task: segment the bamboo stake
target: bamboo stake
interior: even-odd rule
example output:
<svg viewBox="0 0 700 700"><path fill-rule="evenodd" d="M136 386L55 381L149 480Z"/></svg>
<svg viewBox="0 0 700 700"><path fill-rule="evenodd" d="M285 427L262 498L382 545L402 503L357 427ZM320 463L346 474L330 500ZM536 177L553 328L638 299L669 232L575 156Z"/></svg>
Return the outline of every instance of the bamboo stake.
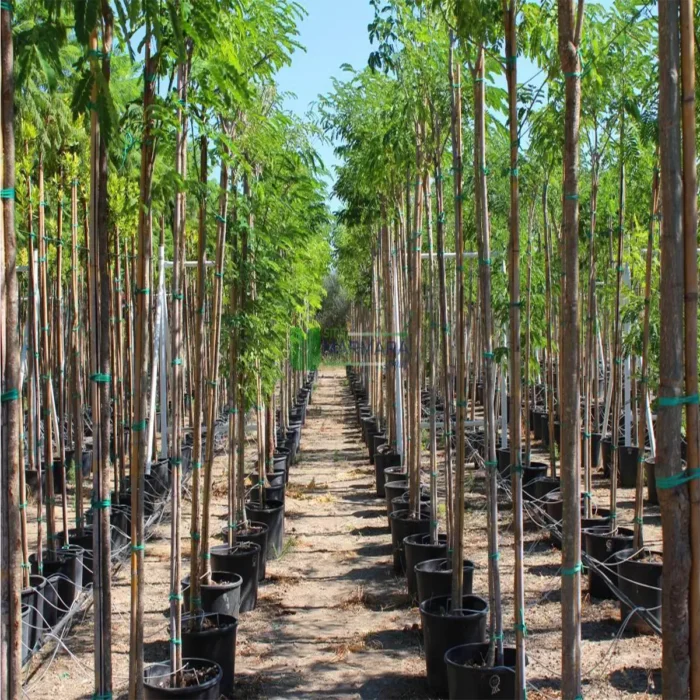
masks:
<svg viewBox="0 0 700 700"><path fill-rule="evenodd" d="M77 179L71 182L71 298L72 306L71 363L72 372L74 432L74 461L76 473L76 494L75 498L76 524L78 534L82 536L84 529L82 455L84 442L84 413L81 374L80 340L81 336L80 311L80 299L78 277L79 261L78 246Z"/></svg>
<svg viewBox="0 0 700 700"><path fill-rule="evenodd" d="M496 659L501 659L503 652L502 609L500 588L498 515L497 498L496 421L494 404L496 375L493 350L493 317L491 305L491 268L490 223L488 200L486 154L485 101L484 79L485 71L485 51L480 45L474 73L475 135L474 149L475 153L474 161L475 179L477 186L476 206L478 239L480 251L480 271L483 351L485 380L484 385L485 407L486 459L487 510L489 565L489 575L490 641L488 665L493 666Z"/></svg>
<svg viewBox="0 0 700 700"><path fill-rule="evenodd" d="M639 452L635 496L634 535L634 550L640 550L644 547L643 530L643 510L645 443L647 428L645 404L648 390L647 384L648 370L648 355L650 328L652 262L654 248L653 242L658 210L659 186L659 170L655 166L653 178L646 260L645 279L645 298L643 328L642 363L640 384L642 395L641 399L642 409L639 413L637 432L638 448Z"/></svg>
<svg viewBox="0 0 700 700"><path fill-rule="evenodd" d="M595 392L597 397L597 381L598 371L597 362L594 362L595 333L597 322L595 314L596 300L596 269L595 238L597 218L597 209L599 178L598 132L596 124L595 135L595 141L592 168L591 203L591 219L589 233L589 251L588 312L586 326L586 364L584 370L583 393L584 421L583 436L584 440L583 459L584 481L584 505L586 518L590 518L592 514L592 471L593 453L591 415L591 395ZM597 404L594 408L597 417Z"/></svg>
<svg viewBox="0 0 700 700"><path fill-rule="evenodd" d="M221 322L221 316L223 300L223 281L227 223L229 176L229 167L226 162L222 162L220 174L220 192L217 219L216 265L215 270L214 295L210 347L210 374L208 383L207 426L203 496L201 557L203 562L203 579L205 584L210 584L211 580L210 547L209 543L210 533L210 515L214 454L214 441L216 410L216 390L219 377Z"/></svg>
<svg viewBox="0 0 700 700"><path fill-rule="evenodd" d="M463 598L464 499L465 437L466 397L465 393L464 310L464 287L463 274L464 252L463 219L463 165L461 67L454 54L454 40L450 39L449 76L451 87L451 132L454 181L455 221L455 244L457 275L456 337L456 439L456 458L454 482L452 514L453 520L452 580L451 591L453 608L461 608Z"/></svg>
<svg viewBox="0 0 700 700"><path fill-rule="evenodd" d="M410 399L409 403L411 434L408 469L409 473L409 510L412 518L420 519L421 437L421 410L420 362L422 334L422 265L421 260L423 213L423 191L421 183L423 176L423 160L422 147L425 136L425 124L416 124L416 181L414 190L413 213L413 234L410 238L413 242L408 252L408 257L411 262L409 291L410 295L410 354L409 375Z"/></svg>
<svg viewBox="0 0 700 700"><path fill-rule="evenodd" d="M554 434L554 382L552 330L554 319L553 308L552 274L551 270L552 262L551 230L549 225L548 206L548 192L549 184L546 180L543 190L542 200L545 247L545 276L546 282L545 286L546 324L546 343L547 347L546 356L548 428L548 436L550 463L550 475L556 478L556 448Z"/></svg>
<svg viewBox="0 0 700 700"><path fill-rule="evenodd" d="M523 700L527 698L526 674L525 637L527 632L525 617L523 542L523 500L521 366L521 348L520 319L521 315L520 284L520 215L518 162L519 152L517 93L517 36L515 0L504 0L504 20L506 43L506 71L509 101L510 157L510 234L509 252L510 256L510 328L509 351L511 384L510 429L510 454L513 509L514 557L514 627L516 635L516 692ZM499 657L498 664L503 660Z"/></svg>
<svg viewBox="0 0 700 700"><path fill-rule="evenodd" d="M202 194L199 201L197 291L196 319L194 325L195 339L193 381L194 395L194 420L193 427L194 433L192 487L190 571L190 607L193 612L201 612L200 577L201 537L200 516L200 474L202 463L202 432L204 357L204 330L206 267L206 196ZM200 155L200 183L202 188L206 187L208 172L208 140L206 135L202 134L199 139ZM193 625L197 625L196 618L193 618Z"/></svg>
<svg viewBox="0 0 700 700"><path fill-rule="evenodd" d="M144 81L143 96L144 116L140 179L140 201L138 225L138 269L136 279L134 364L133 421L131 432L131 506L132 510L131 535L131 615L129 692L130 700L136 700L143 695L144 667L143 648L144 633L143 629L145 573L144 560L144 512L145 466L150 457L147 453L147 422L150 331L150 286L152 261L151 192L154 157L151 109L155 95L154 67L151 56L151 33L148 25L144 42Z"/></svg>
<svg viewBox="0 0 700 700"><path fill-rule="evenodd" d="M57 438L59 469L63 476L61 493L62 501L62 520L65 545L69 544L68 507L67 486L67 473L65 455L65 369L64 328L63 324L64 312L63 287L62 279L63 275L63 200L64 190L63 175L61 171L57 200L56 266L56 337L55 341L57 385L58 389L57 405L58 423L59 429Z"/></svg>
<svg viewBox="0 0 700 700"><path fill-rule="evenodd" d="M38 331L39 327L39 291L38 266L35 245L36 236L33 226L33 209L31 201L32 193L31 178L27 173L26 182L26 188L28 205L27 210L27 215L29 247L29 277L30 317L31 321L30 332L32 353L31 362L31 384L33 404L30 416L29 446L37 472L37 545L36 556L38 574L43 575L43 542L45 518L43 516L44 500L43 496L42 463L40 451L40 408L42 401L39 385L40 377L40 348ZM25 141L25 155L28 151L28 145Z"/></svg>
<svg viewBox="0 0 700 700"><path fill-rule="evenodd" d="M617 262L616 283L615 312L613 328L613 361L612 384L613 397L612 404L612 429L610 491L610 516L613 530L617 530L617 485L619 469L619 430L621 407L621 371L623 360L621 312L621 298L622 276L624 271L623 262L626 191L624 153L623 149L625 122L625 112L621 109L620 124L620 157Z"/></svg>
<svg viewBox="0 0 700 700"><path fill-rule="evenodd" d="M46 471L46 515L48 551L53 558L57 550L55 516L55 498L53 456L53 425L51 409L52 401L50 326L50 320L48 304L48 249L45 228L45 216L44 167L43 154L39 154L38 169L39 208L38 213L38 249L41 338L40 351L42 394L44 433L44 464Z"/></svg>
<svg viewBox="0 0 700 700"><path fill-rule="evenodd" d="M453 516L453 485L454 479L452 457L452 427L451 416L453 401L453 393L452 376L450 368L450 330L447 303L447 286L445 262L445 221L443 176L440 160L436 159L434 164L435 172L436 205L438 210L437 227L437 247L439 294L439 305L441 340L441 355L443 374L444 408L443 416L444 456L444 467L446 486L446 512L448 551L453 552L455 547L454 541Z"/></svg>
<svg viewBox="0 0 700 700"><path fill-rule="evenodd" d="M700 465L700 413L698 403L698 280L697 231L698 222L697 207L696 121L696 80L695 75L696 65L695 4L694 0L680 0L682 91L683 217L684 249L685 325L685 378L687 402L686 409L687 470L693 475ZM700 697L700 482L696 479L689 481L690 509L690 539L692 558L689 607L690 627L690 697Z"/></svg>
<svg viewBox="0 0 700 700"><path fill-rule="evenodd" d="M182 635L182 605L181 570L182 548L181 536L182 518L181 496L182 492L182 454L184 411L183 337L184 265L185 250L186 202L185 192L179 187L175 197L173 216L173 255L171 340L172 344L172 401L173 411L170 454L172 469L172 487L170 613L170 651L171 673L176 674L175 683L181 687L182 679L179 674L182 667L182 646L180 642ZM183 181L186 174L187 135L187 117L186 110L189 69L189 60L177 64L178 120L175 163L176 172Z"/></svg>
<svg viewBox="0 0 700 700"><path fill-rule="evenodd" d="M433 244L432 203L429 188L429 180L426 176L423 181L423 195L426 206L426 214L429 250L428 269L429 346L429 381L430 403L430 538L432 544L438 544L438 480L437 457L436 415L436 394L437 390L436 363L433 359L436 353L436 339L437 324L434 299L434 267Z"/></svg>

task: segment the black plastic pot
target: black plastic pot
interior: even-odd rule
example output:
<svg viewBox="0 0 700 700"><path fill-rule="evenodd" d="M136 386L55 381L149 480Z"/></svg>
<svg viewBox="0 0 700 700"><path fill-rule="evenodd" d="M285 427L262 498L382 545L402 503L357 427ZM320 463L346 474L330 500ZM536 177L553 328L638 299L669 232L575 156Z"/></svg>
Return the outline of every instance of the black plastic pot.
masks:
<svg viewBox="0 0 700 700"><path fill-rule="evenodd" d="M238 618L240 611L241 588L243 583L241 575L225 572L216 572L211 573L212 585L200 584L201 610L206 613L220 613ZM186 611L190 611L190 589L188 576L182 582L183 605Z"/></svg>
<svg viewBox="0 0 700 700"><path fill-rule="evenodd" d="M422 561L414 566L414 570L416 574L417 592L419 604L432 597L448 596L451 594L452 562L445 558ZM473 587L473 576L475 568L474 563L468 560L463 561L463 593L472 593Z"/></svg>
<svg viewBox="0 0 700 700"><path fill-rule="evenodd" d="M548 493L560 488L560 478L543 476L537 478L525 485L524 490L524 497L536 501L543 501Z"/></svg>
<svg viewBox="0 0 700 700"><path fill-rule="evenodd" d="M404 539L411 535L428 533L430 528L430 521L429 517L423 514L418 518L413 518L409 510L399 510L391 513L390 518L390 524L392 537L393 559L394 572L401 574L405 574L406 570L406 562L404 550Z"/></svg>
<svg viewBox="0 0 700 700"><path fill-rule="evenodd" d="M286 481L286 469L278 470L276 464L274 472L268 472L266 476L271 488L277 488L281 487L283 496L284 496L284 488Z"/></svg>
<svg viewBox="0 0 700 700"><path fill-rule="evenodd" d="M289 459L290 453L288 449L278 445L273 455L273 470L287 472L289 468Z"/></svg>
<svg viewBox="0 0 700 700"><path fill-rule="evenodd" d="M410 506L409 494L407 490L400 496L392 499L390 506L389 522L389 526L391 530L391 523L390 518L392 513L396 511L409 510ZM420 508L422 514L429 515L430 513L430 498L429 494L422 491L420 495Z"/></svg>
<svg viewBox="0 0 700 700"><path fill-rule="evenodd" d="M251 520L265 523L268 527L268 535L266 555L267 559L278 558L281 554L283 548L284 534L284 501L269 499L263 507L257 503L247 503L245 507L246 509L246 516Z"/></svg>
<svg viewBox="0 0 700 700"><path fill-rule="evenodd" d="M631 546L633 539L633 531L626 528L617 528L617 533L613 534L607 526L589 528L585 530L586 552L591 557L607 567L603 570L613 584L617 585L617 562L615 557L616 553ZM589 593L591 597L605 599L614 597L605 579L590 567L588 572L589 584Z"/></svg>
<svg viewBox="0 0 700 700"><path fill-rule="evenodd" d="M217 665L206 659L192 658L183 658L183 666L185 670L204 670L216 666L217 673L215 677L197 686L183 688L171 687L172 676L170 663L159 663L148 666L144 672L144 700L166 700L170 698L193 700L219 700L221 693L221 687L222 669Z"/></svg>
<svg viewBox="0 0 700 700"><path fill-rule="evenodd" d="M512 647L503 647L503 666L486 667L489 648L489 643L461 645L448 650L445 655L450 700L482 700L486 698L498 700L511 700L517 696L515 687L516 683L515 669L516 661L516 650Z"/></svg>
<svg viewBox="0 0 700 700"><path fill-rule="evenodd" d="M195 655L219 665L222 672L220 684L220 693L227 694L232 692L234 687L236 640L238 621L236 617L221 613L212 613L204 616L206 625L215 625L206 629L197 630L196 620L190 616L182 618L182 652L184 657L191 657Z"/></svg>
<svg viewBox="0 0 700 700"><path fill-rule="evenodd" d="M535 440L542 440L542 419L543 411L539 410L534 410L532 420L533 420L532 427L533 432Z"/></svg>
<svg viewBox="0 0 700 700"><path fill-rule="evenodd" d="M601 440L601 447L604 475L610 478L612 466L612 439L609 435ZM620 451L624 448L624 438L620 436L618 447Z"/></svg>
<svg viewBox="0 0 700 700"><path fill-rule="evenodd" d="M391 512L393 499L401 495L409 489L409 482L406 480L399 480L385 483L385 496L387 507L387 518Z"/></svg>
<svg viewBox="0 0 700 700"><path fill-rule="evenodd" d="M60 550L54 555L47 551L43 551L42 575L51 581L52 588L56 589L52 607L44 615L52 627L70 608L75 599L82 589L82 558L83 552L82 548L75 547L70 550ZM29 560L33 574L39 573L35 553L30 555Z"/></svg>
<svg viewBox="0 0 700 700"><path fill-rule="evenodd" d="M283 482L281 485L271 486L265 486L265 502L268 503L275 501L284 502L285 498L285 486ZM250 491L250 503L253 504L260 505L260 490L258 485L252 487Z"/></svg>
<svg viewBox="0 0 700 700"><path fill-rule="evenodd" d="M601 446L602 434L598 433L592 433L590 437L590 441L592 453L591 469L595 470L599 467L601 456ZM583 437L583 430L582 433L582 437L581 446L582 454L585 449L587 449L589 441Z"/></svg>
<svg viewBox="0 0 700 700"><path fill-rule="evenodd" d="M241 575L242 580L240 603L240 613L247 612L254 609L257 601L258 583L258 570L261 547L253 542L241 542L230 548L226 545L216 546L211 549L211 568L216 571Z"/></svg>
<svg viewBox="0 0 700 700"><path fill-rule="evenodd" d="M406 568L407 589L410 595L413 599L417 599L418 593L415 566L423 561L447 557L447 538L445 534L438 534L438 542L435 544L431 543L430 534L422 533L418 533L409 536L404 539L403 545Z"/></svg>
<svg viewBox="0 0 700 700"><path fill-rule="evenodd" d="M476 595L468 594L463 596L460 610L453 610L451 597L446 596L434 597L422 602L419 607L421 616L428 683L432 689L441 695L447 694L448 689L445 653L451 648L465 644L482 643L486 641L486 627L488 604L486 600Z"/></svg>
<svg viewBox="0 0 700 700"><path fill-rule="evenodd" d="M377 449L387 443L387 438L385 432L379 432L374 434L368 446L369 451L370 463L374 464L376 456Z"/></svg>
<svg viewBox="0 0 700 700"><path fill-rule="evenodd" d="M78 546L83 549L82 570L82 586L85 587L93 582L93 575L94 565L92 553L93 549L93 532L92 528L83 528L83 535L78 534L78 529L73 529L69 530L69 544ZM57 534L59 544L62 548L65 544L65 537L63 531Z"/></svg>
<svg viewBox="0 0 700 700"><path fill-rule="evenodd" d="M58 573L47 575L44 594L43 627L45 631L53 628L59 620L59 585L61 580L62 574Z"/></svg>
<svg viewBox="0 0 700 700"><path fill-rule="evenodd" d="M406 481L407 475L406 467L400 464L385 468L384 473L384 485L398 481ZM385 493L383 497L387 497Z"/></svg>
<svg viewBox="0 0 700 700"><path fill-rule="evenodd" d="M656 483L655 472L655 459L650 457L645 460L645 474L647 486L648 498L649 504L654 505L659 505Z"/></svg>
<svg viewBox="0 0 700 700"><path fill-rule="evenodd" d="M636 447L620 447L618 452L619 458L618 481L619 485L623 488L636 488L637 471L639 466L639 449Z"/></svg>
<svg viewBox="0 0 700 700"><path fill-rule="evenodd" d="M645 608L654 619L660 628L661 624L662 576L663 566L662 561L652 561L649 556L661 559L661 553L648 550L637 553L632 549L624 549L615 554L618 564L618 587L637 608ZM639 614L634 613L628 623L636 631L642 633L654 632ZM631 610L624 602L620 601L621 618L624 622Z"/></svg>
<svg viewBox="0 0 700 700"><path fill-rule="evenodd" d="M502 477L507 478L510 476L510 451L511 450L507 449L500 448L496 450L497 456L498 465L498 469Z"/></svg>
<svg viewBox="0 0 700 700"><path fill-rule="evenodd" d="M33 618L33 610L28 604L22 603L21 606L21 622L22 626L21 631L21 663L23 667L26 664L30 657L32 649L31 643Z"/></svg>
<svg viewBox="0 0 700 700"><path fill-rule="evenodd" d="M384 487L386 480L385 469L400 466L401 462L401 457L398 453L387 450L379 450L375 452L374 458L376 490L376 496L382 498L385 496Z"/></svg>
<svg viewBox="0 0 700 700"><path fill-rule="evenodd" d="M39 633L43 625L43 607L46 584L46 579L42 576L30 576L30 586L21 592L21 604L29 608L30 614L27 621L30 631L28 636L26 642L30 651L35 648L39 640Z"/></svg>
<svg viewBox="0 0 700 700"><path fill-rule="evenodd" d="M549 413L545 411L539 414L540 426L540 434L539 439L541 440L543 447L549 447Z"/></svg>
<svg viewBox="0 0 700 700"><path fill-rule="evenodd" d="M523 485L527 484L541 477L546 477L549 467L546 463L537 461L532 461L527 465L523 465Z"/></svg>
<svg viewBox="0 0 700 700"><path fill-rule="evenodd" d="M242 530L237 532L236 537L238 542L253 542L259 545L260 549L259 557L258 576L258 581L264 581L266 574L267 551L268 533L269 529L266 523L254 521L248 521L248 530Z"/></svg>

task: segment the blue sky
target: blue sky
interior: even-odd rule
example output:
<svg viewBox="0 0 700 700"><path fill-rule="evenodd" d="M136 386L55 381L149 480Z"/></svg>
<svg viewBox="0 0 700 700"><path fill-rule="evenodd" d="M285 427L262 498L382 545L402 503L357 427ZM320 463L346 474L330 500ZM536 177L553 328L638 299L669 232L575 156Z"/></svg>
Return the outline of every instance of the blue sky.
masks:
<svg viewBox="0 0 700 700"><path fill-rule="evenodd" d="M368 0L298 0L308 14L300 24L300 42L307 51L297 51L293 57L292 65L280 71L277 78L281 92L289 93L285 100L285 108L301 116L305 116L319 95L331 91L333 77L342 77L341 65L347 63L358 69L365 67L371 49L367 29L374 16ZM333 152L333 144L318 142L316 147L330 173L338 161ZM525 82L537 72L536 66L524 59L520 59L518 64L519 82ZM495 84L505 88L505 77L498 77ZM612 4L612 0L598 0L599 4L608 7ZM538 87L540 79L536 78L532 83Z"/></svg>
<svg viewBox="0 0 700 700"><path fill-rule="evenodd" d="M339 67L346 62L356 68L364 68L371 50L367 28L374 15L368 0L301 0L300 4L306 8L308 15L301 23L299 42L306 47L306 52L298 51L294 54L292 65L280 71L277 78L281 91L294 93L285 99L285 107L303 117L319 95L329 92L332 87L332 77L341 77L343 73ZM317 147L327 168L332 171L332 166L337 162L330 144L318 143Z"/></svg>

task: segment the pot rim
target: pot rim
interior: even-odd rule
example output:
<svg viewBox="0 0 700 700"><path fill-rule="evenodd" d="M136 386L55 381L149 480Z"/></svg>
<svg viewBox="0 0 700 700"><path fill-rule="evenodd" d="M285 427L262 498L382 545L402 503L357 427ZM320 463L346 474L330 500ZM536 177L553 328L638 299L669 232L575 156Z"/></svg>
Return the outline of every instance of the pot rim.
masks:
<svg viewBox="0 0 700 700"><path fill-rule="evenodd" d="M458 616L453 614L451 609L448 613L439 613L428 608L432 605L438 605L438 601L451 602L452 595L442 596L435 596L421 602L419 608L422 615L433 618L439 619L450 618L471 620L486 616L489 609L488 601L484 598L475 594L464 594L462 602L464 606L464 599L467 598L477 601L485 607L480 610L465 608L469 612ZM464 607L459 609L464 611Z"/></svg>

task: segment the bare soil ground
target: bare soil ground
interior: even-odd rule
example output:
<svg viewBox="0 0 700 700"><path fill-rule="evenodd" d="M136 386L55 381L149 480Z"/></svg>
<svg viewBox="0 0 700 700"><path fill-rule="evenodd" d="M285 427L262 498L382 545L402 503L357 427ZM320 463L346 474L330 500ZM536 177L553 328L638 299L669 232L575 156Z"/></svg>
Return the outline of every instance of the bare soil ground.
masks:
<svg viewBox="0 0 700 700"><path fill-rule="evenodd" d="M303 434L301 462L293 467L286 502L286 544L280 559L267 563L268 578L260 587L258 609L240 617L236 658L237 686L235 698L428 698L418 610L409 601L403 581L392 574L390 541L384 501L374 497L374 472L354 421L350 396L341 367L321 370ZM658 696L659 692L660 640L654 636L619 635L620 607L611 601L590 601L584 578L583 639L584 698L597 699ZM526 607L530 698L560 698L560 552L550 545L547 534L531 525L526 528ZM29 667L26 696L35 700L89 698L93 693L91 611L57 645L49 645ZM167 513L146 547L145 662L164 660L168 655L169 525ZM486 596L486 550L483 472L468 472L465 556L477 564L473 591ZM113 665L115 697L126 697L129 642L130 573L126 564L113 580ZM509 508L504 499L501 511L501 567L506 639L512 641L513 558ZM226 456L217 457L212 532L222 533L226 524ZM660 541L658 510L648 512L647 541ZM620 510L632 520L631 493L622 489ZM606 491L603 485L594 493L601 506L606 506Z"/></svg>

